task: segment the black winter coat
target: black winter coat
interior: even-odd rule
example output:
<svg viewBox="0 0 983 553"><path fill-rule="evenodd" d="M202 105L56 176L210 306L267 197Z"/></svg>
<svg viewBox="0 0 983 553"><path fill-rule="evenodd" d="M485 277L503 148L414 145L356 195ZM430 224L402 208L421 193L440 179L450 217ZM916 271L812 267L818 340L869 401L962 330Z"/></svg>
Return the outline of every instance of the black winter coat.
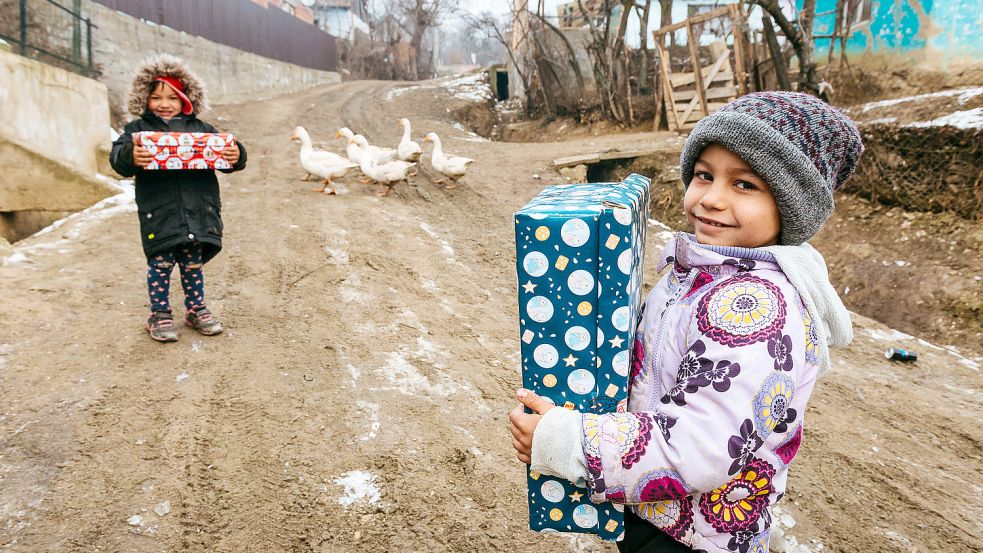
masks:
<svg viewBox="0 0 983 553"><path fill-rule="evenodd" d="M223 224L221 218L221 203L218 182L214 170L160 170L146 171L134 165L132 158L132 133L144 131L173 132L219 132L211 125L198 119L193 115L176 117L167 122L148 111L142 117L127 124L119 138L114 142L109 161L117 173L125 177L135 176L135 193L144 253L148 257L160 254L182 244L197 242L203 245L203 262L207 262L221 250ZM246 150L237 138L241 159L231 168L222 172L231 172L243 169L246 164Z"/></svg>

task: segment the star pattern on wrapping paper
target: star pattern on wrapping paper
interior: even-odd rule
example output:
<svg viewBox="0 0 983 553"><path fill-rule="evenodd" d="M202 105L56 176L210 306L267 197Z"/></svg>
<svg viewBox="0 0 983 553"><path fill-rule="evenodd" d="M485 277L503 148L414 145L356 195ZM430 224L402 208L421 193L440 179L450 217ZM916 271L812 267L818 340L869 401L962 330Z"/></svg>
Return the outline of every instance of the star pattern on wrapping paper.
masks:
<svg viewBox="0 0 983 553"><path fill-rule="evenodd" d="M574 366L578 359L571 354L570 354L565 358L562 359L566 362L566 366Z"/></svg>
<svg viewBox="0 0 983 553"><path fill-rule="evenodd" d="M580 501L584 494L583 494L578 491L576 491L571 494L569 494L570 499L574 502L580 502Z"/></svg>
<svg viewBox="0 0 983 553"><path fill-rule="evenodd" d="M619 337L621 336L614 336L616 337L608 341L610 342L610 343L613 348L621 348L624 341L625 340Z"/></svg>
<svg viewBox="0 0 983 553"><path fill-rule="evenodd" d="M522 285L522 288L528 293L534 293L535 289L537 285L532 283L530 279L526 284Z"/></svg>

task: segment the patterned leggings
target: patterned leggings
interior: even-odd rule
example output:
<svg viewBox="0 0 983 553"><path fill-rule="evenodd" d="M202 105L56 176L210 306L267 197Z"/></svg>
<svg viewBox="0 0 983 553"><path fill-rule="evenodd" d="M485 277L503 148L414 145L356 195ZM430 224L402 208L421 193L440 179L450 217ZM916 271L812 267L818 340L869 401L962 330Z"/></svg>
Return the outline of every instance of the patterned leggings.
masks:
<svg viewBox="0 0 983 553"><path fill-rule="evenodd" d="M196 311L205 307L204 288L204 280L202 268L202 246L197 243L179 245L170 251L148 258L147 282L152 312L170 312L169 295L171 274L175 264L179 265L180 269L181 281L185 296L185 306L188 311Z"/></svg>

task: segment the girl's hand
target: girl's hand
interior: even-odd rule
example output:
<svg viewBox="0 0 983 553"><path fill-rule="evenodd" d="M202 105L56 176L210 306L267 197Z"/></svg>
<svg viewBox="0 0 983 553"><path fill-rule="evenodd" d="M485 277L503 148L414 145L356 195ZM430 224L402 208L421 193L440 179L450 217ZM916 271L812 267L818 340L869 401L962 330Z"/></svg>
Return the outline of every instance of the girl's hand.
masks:
<svg viewBox="0 0 983 553"><path fill-rule="evenodd" d="M240 152L239 148L237 144L226 145L222 152L223 158L231 165L235 165L239 160L240 156Z"/></svg>
<svg viewBox="0 0 983 553"><path fill-rule="evenodd" d="M513 438L513 446L516 451L516 457L525 464L531 464L532 443L534 432L543 414L555 406L533 392L525 389L518 389L516 395L521 404L509 413L510 428ZM528 407L533 413L525 413L523 407Z"/></svg>
<svg viewBox="0 0 983 553"><path fill-rule="evenodd" d="M141 145L136 135L133 135L133 151L132 158L133 164L143 169L144 169L153 161L153 157L149 151L145 147Z"/></svg>

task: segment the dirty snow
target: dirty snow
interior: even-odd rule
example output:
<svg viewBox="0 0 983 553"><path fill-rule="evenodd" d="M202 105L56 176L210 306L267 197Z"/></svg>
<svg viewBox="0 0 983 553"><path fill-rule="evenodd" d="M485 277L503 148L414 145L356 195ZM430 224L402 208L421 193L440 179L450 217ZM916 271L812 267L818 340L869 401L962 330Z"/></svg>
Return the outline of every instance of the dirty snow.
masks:
<svg viewBox="0 0 983 553"><path fill-rule="evenodd" d="M976 96L983 94L983 87L969 88L950 90L940 92L924 94L874 102L867 103L857 107L864 113L872 109L900 104L910 102L919 102L928 99L945 97L958 96L958 101L960 105L964 104Z"/></svg>
<svg viewBox="0 0 983 553"><path fill-rule="evenodd" d="M359 400L356 403L356 407L368 414L370 421L370 431L358 437L359 441L366 441L375 438L381 427L381 423L379 421L379 404Z"/></svg>
<svg viewBox="0 0 983 553"><path fill-rule="evenodd" d="M812 545L799 543L798 539L789 532L797 524L794 518L788 510L777 504L770 508L773 523L771 531L769 546L770 551L785 553L817 553L823 551L825 547L819 539L811 539Z"/></svg>
<svg viewBox="0 0 983 553"><path fill-rule="evenodd" d="M136 212L135 195L133 184L131 180L119 181L96 173L95 177L118 189L119 193L95 204L84 210L72 214L55 222L34 234L31 238L45 235L67 225L72 227L65 232L60 240L23 245L14 245L14 252L1 260L3 265L15 265L30 261L30 256L44 250L56 249L60 252L59 248L74 243L84 230L93 224L121 213Z"/></svg>
<svg viewBox="0 0 983 553"><path fill-rule="evenodd" d="M922 128L948 126L961 129L983 129L983 107L961 111L957 111L930 121L923 121L905 124L904 127Z"/></svg>
<svg viewBox="0 0 983 553"><path fill-rule="evenodd" d="M350 506L358 502L363 502L371 504L377 504L380 500L380 492L375 483L377 476L368 472L362 471L350 471L341 477L334 480L334 483L344 487L344 494L338 499L338 503L346 507Z"/></svg>
<svg viewBox="0 0 983 553"><path fill-rule="evenodd" d="M453 257L455 253L454 249L451 247L447 241L440 238L425 222L420 222L420 228L426 232L430 237L438 240L443 250L448 256Z"/></svg>
<svg viewBox="0 0 983 553"><path fill-rule="evenodd" d="M386 101L390 101L409 91L442 88L446 89L454 98L467 101L482 102L493 100L493 95L484 73L473 73L471 74L458 74L438 80L434 84L422 85L415 85L391 89L387 93L385 97Z"/></svg>
<svg viewBox="0 0 983 553"><path fill-rule="evenodd" d="M870 328L863 330L871 339L884 342L888 342L897 345L901 342L916 342L920 345L942 352L947 353L956 358L957 362L970 369L976 371L980 371L980 365L977 361L967 358L956 351L951 347L943 347L894 329L883 330L879 329Z"/></svg>
<svg viewBox="0 0 983 553"><path fill-rule="evenodd" d="M406 359L406 354L402 352L390 352L386 357L386 361L381 370L389 382L395 385L397 390L404 394L411 395L417 395L446 397L458 391L459 385L445 378L443 383L434 384L425 376L419 372L415 366Z"/></svg>
<svg viewBox="0 0 983 553"><path fill-rule="evenodd" d="M865 124L873 125L880 124L888 124L897 122L897 117L886 117L870 120L865 122Z"/></svg>

